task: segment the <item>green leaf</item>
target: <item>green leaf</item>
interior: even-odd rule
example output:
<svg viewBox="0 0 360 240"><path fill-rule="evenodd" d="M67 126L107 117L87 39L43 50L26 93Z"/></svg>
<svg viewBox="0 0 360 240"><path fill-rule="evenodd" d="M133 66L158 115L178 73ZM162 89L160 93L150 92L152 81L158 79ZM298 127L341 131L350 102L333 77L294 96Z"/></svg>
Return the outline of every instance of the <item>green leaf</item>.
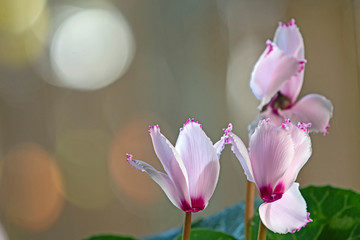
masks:
<svg viewBox="0 0 360 240"><path fill-rule="evenodd" d="M123 236L107 235L99 235L97 236L93 236L89 238L83 240L136 240L135 238Z"/></svg>
<svg viewBox="0 0 360 240"><path fill-rule="evenodd" d="M233 236L220 232L208 229L202 229L198 228L197 230L196 228L191 230L190 237L191 240L205 240L203 239L210 240L236 240ZM176 239L176 240L180 240L182 239L182 235L179 235Z"/></svg>
<svg viewBox="0 0 360 240"><path fill-rule="evenodd" d="M244 202L241 202L228 208L218 213L207 218L196 221L192 223L192 228L203 228L210 229L225 233L231 235L236 239L244 239L244 212L245 206ZM159 234L149 237L142 239L145 240L172 240L181 233L182 228L175 228ZM255 202L255 206L257 209L261 202L258 198Z"/></svg>
<svg viewBox="0 0 360 240"><path fill-rule="evenodd" d="M267 240L280 239L289 239L334 240L360 240L360 194L354 192L350 190L335 188L329 186L321 187L310 186L301 190L303 196L307 202L308 210L313 221L296 233L282 235L268 231ZM222 211L208 218L199 220L192 223L193 232L197 231L196 228L204 228L230 235L239 240L244 240L244 203L241 202ZM151 237L143 238L143 240L172 240L181 234L181 228L175 228ZM86 240L134 240L134 238L127 237L105 236L95 236ZM252 239L256 239L257 235L257 230L259 222L258 212L252 221ZM256 210L261 202L258 198L255 202ZM203 236L203 239L210 239Z"/></svg>
<svg viewBox="0 0 360 240"><path fill-rule="evenodd" d="M335 188L329 186L319 187L311 186L300 190L307 203L307 209L313 222L308 223L306 227L302 228L299 232L286 234L276 234L268 230L267 235L267 240L280 239L278 240L295 239L307 239L318 240L322 239L331 240L337 240L341 239L346 240L360 240L360 194L354 192L354 191ZM259 216L257 211L252 223L251 239L256 239L259 222Z"/></svg>

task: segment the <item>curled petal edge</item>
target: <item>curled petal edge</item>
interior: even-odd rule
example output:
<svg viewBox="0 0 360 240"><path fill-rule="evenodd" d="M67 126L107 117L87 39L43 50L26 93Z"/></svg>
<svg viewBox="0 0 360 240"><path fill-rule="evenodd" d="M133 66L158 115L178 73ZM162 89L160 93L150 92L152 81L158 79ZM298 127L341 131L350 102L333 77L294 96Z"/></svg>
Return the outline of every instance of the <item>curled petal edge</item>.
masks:
<svg viewBox="0 0 360 240"><path fill-rule="evenodd" d="M281 199L270 203L265 203L261 204L259 208L259 212L261 220L267 228L276 233L285 234L290 232L293 233L300 230L301 228L305 227L308 223L314 221L309 217L310 213L307 212L307 208L306 203L299 190L299 184L295 182L289 190L285 192Z"/></svg>

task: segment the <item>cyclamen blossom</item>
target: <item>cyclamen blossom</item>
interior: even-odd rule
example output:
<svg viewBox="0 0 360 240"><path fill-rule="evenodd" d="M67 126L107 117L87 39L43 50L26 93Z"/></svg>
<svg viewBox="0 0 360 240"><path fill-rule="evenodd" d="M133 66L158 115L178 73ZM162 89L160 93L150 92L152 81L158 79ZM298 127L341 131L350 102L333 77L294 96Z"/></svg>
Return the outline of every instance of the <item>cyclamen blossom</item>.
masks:
<svg viewBox="0 0 360 240"><path fill-rule="evenodd" d="M323 96L318 94L310 94L305 96L297 102L296 101L303 83L305 65L306 61L304 57L304 45L302 36L293 19L287 24L280 23L275 33L274 42L267 40L267 47L255 65L251 77L250 86L255 97L261 101L259 108L261 112L257 119L249 125L250 134L252 134L259 120L269 118L274 122L279 124L286 119L290 119L294 122L307 122L311 123L310 132L321 132L326 134L333 111L333 106L331 102Z"/></svg>
<svg viewBox="0 0 360 240"><path fill-rule="evenodd" d="M166 174L158 171L148 164L142 161L132 159L132 155L127 154L127 160L133 167L149 174L152 179L160 186L174 205L186 212L197 212L203 210L207 205L215 189L218 180L220 167L219 162L219 157L224 146L219 142L214 146L211 141L204 132L200 124L192 119L189 119L180 131L175 147L170 143L166 137L161 134L158 124L150 127L149 131L156 154L161 162Z"/></svg>
<svg viewBox="0 0 360 240"><path fill-rule="evenodd" d="M228 143L232 145L232 150L240 162L244 170L248 180L255 183L259 192L260 196L264 202L259 208L260 217L265 226L274 232L286 234L285 233L298 231L309 222L311 222L307 208L306 203L299 190L299 184L295 182L297 176L300 170L307 161L311 155L311 141L308 133L307 124L299 124L299 127L291 124L289 119L280 126L275 126L267 119L260 122L250 140L250 154L241 139L231 132L231 125L225 133Z"/></svg>

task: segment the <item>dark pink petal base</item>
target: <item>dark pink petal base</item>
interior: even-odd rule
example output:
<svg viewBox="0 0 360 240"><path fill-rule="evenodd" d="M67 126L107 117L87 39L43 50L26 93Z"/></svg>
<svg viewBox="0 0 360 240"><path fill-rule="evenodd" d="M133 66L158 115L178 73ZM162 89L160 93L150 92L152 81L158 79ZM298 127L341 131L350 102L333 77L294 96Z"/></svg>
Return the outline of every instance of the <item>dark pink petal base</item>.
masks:
<svg viewBox="0 0 360 240"><path fill-rule="evenodd" d="M182 200L181 203L181 209L186 212L195 212L193 213L203 210L205 207L205 202L203 198L201 197L197 198L191 198L191 202L192 208L186 200Z"/></svg>
<svg viewBox="0 0 360 240"><path fill-rule="evenodd" d="M268 203L274 202L275 201L281 199L283 194L284 194L285 189L285 185L281 182L279 183L278 183L274 190L272 189L270 185L262 187L259 189L260 193L260 198L261 196L262 200Z"/></svg>

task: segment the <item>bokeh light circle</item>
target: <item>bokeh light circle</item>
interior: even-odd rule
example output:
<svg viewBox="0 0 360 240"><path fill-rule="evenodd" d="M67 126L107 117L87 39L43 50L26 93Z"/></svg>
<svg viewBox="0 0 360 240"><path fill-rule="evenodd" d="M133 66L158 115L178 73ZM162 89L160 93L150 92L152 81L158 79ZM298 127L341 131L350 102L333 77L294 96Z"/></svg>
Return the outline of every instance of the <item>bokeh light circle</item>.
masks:
<svg viewBox="0 0 360 240"><path fill-rule="evenodd" d="M63 198L60 190L62 187L62 179L59 170L50 155L40 145L33 143L22 143L14 146L5 157L1 181L0 194L0 206L8 219L17 225L25 229L32 231L41 231L46 229L52 225L57 219L62 211L63 203Z"/></svg>
<svg viewBox="0 0 360 240"><path fill-rule="evenodd" d="M102 88L112 83L125 73L133 57L135 45L132 34L128 25L120 12L103 8L82 9L76 12L65 19L55 33L52 40L50 48L50 58L52 67L55 74L58 79L56 85L69 88L83 90L94 90Z"/></svg>
<svg viewBox="0 0 360 240"><path fill-rule="evenodd" d="M0 32L17 33L23 31L28 28L37 20L39 16L42 12L46 5L46 0L30 0L32 1L24 0L2 0L0 3Z"/></svg>
<svg viewBox="0 0 360 240"><path fill-rule="evenodd" d="M34 63L43 53L47 36L48 35L49 13L45 0L36 0L32 1L18 0L5 0L0 2L0 61L8 67L24 68L29 63Z"/></svg>

